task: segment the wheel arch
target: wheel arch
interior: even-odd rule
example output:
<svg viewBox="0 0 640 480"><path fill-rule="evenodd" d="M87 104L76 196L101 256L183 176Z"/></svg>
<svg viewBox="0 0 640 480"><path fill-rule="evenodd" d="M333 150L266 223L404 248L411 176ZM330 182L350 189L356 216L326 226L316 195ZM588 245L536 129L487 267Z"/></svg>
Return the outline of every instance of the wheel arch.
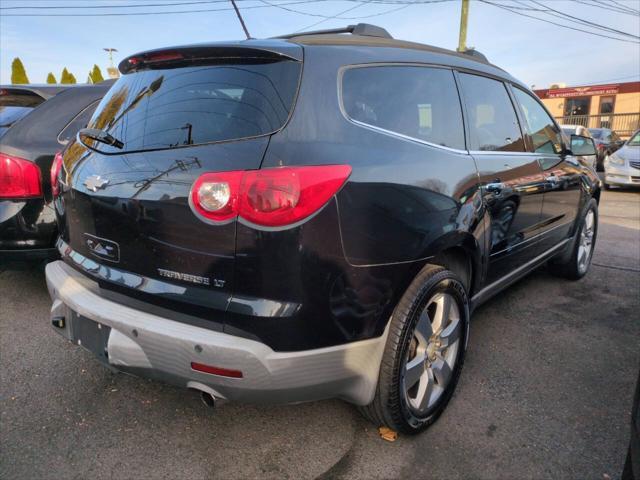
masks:
<svg viewBox="0 0 640 480"><path fill-rule="evenodd" d="M444 236L432 245L430 253L425 261L411 271L410 277L407 281L407 286L416 277L425 265L429 264L433 264L442 266L453 272L461 278L469 296L470 297L479 284L482 271L482 259L481 248L477 238L468 232L457 231Z"/></svg>

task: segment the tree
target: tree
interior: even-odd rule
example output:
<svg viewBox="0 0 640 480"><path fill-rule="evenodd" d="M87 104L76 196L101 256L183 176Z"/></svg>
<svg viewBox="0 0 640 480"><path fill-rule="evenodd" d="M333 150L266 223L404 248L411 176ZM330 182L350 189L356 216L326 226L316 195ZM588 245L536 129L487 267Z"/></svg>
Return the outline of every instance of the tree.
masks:
<svg viewBox="0 0 640 480"><path fill-rule="evenodd" d="M49 84L56 84L57 82L55 77L53 73L51 72L49 72L47 76L46 83Z"/></svg>
<svg viewBox="0 0 640 480"><path fill-rule="evenodd" d="M77 83L75 76L68 71L66 67L64 67L61 75L60 82L62 84L73 84Z"/></svg>
<svg viewBox="0 0 640 480"><path fill-rule="evenodd" d="M90 74L90 77L92 81L91 83L95 83L93 84L99 83L104 81L104 78L102 73L98 65L94 64L93 68Z"/></svg>
<svg viewBox="0 0 640 480"><path fill-rule="evenodd" d="M93 83L92 79L91 72L89 72L86 82L87 84L91 84Z"/></svg>
<svg viewBox="0 0 640 480"><path fill-rule="evenodd" d="M60 76L60 83L62 84L66 84L70 83L68 81L69 73L66 67L64 67Z"/></svg>
<svg viewBox="0 0 640 480"><path fill-rule="evenodd" d="M12 63L11 84L28 84L29 82L24 66L21 61L17 56Z"/></svg>

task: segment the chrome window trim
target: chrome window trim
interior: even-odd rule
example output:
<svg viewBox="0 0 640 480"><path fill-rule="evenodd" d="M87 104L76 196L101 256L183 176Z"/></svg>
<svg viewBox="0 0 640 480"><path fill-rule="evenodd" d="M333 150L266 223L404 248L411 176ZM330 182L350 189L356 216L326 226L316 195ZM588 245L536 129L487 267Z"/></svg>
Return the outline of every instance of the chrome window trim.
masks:
<svg viewBox="0 0 640 480"><path fill-rule="evenodd" d="M353 119L347 114L343 101L343 80L344 74L347 70L361 68L367 68L387 66L396 67L414 67L431 68L447 70L453 72L454 68L447 66L434 64L414 62L372 62L374 63L357 64L342 66L338 69L337 82L338 105L342 116L348 121L360 127L401 139L402 140L409 141L455 153L468 155L469 151L465 149L459 149L440 145L417 138L392 131ZM463 113L461 104L461 115L462 121L461 125L464 133L465 126ZM461 101L455 79L453 81L459 101ZM463 140L466 145L466 140L463 134Z"/></svg>
<svg viewBox="0 0 640 480"><path fill-rule="evenodd" d="M543 157L547 155L533 152L517 152L501 151L483 150L477 151L479 150L470 150L468 154L480 156L486 155L484 156L492 155L490 156L497 155L520 156L533 157Z"/></svg>

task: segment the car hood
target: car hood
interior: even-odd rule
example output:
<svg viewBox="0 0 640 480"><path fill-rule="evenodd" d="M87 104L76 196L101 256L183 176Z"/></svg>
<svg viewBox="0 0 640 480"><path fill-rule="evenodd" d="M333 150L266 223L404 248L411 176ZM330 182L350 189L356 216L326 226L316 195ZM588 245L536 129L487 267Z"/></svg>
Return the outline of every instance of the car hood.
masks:
<svg viewBox="0 0 640 480"><path fill-rule="evenodd" d="M640 146L632 146L626 145L615 152L615 155L629 161L640 161Z"/></svg>

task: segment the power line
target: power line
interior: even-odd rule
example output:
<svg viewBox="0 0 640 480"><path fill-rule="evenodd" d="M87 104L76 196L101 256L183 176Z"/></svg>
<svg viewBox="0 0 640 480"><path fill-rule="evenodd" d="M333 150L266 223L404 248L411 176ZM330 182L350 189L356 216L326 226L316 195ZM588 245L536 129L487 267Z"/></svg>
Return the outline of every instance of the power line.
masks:
<svg viewBox="0 0 640 480"><path fill-rule="evenodd" d="M616 5L623 9L628 10L635 13L640 14L640 10L637 10L627 5L622 4L622 3L615 0L609 0L612 4Z"/></svg>
<svg viewBox="0 0 640 480"><path fill-rule="evenodd" d="M321 14L316 14L285 7L281 5L273 4L266 0L259 0L262 2L270 6L284 10L293 13L314 17L318 17L324 20L330 20L338 18L337 16L329 16ZM403 2L402 6L383 12L361 16L343 17L339 17L339 19L346 20L365 19L383 15L412 6L416 2ZM356 7L351 7L344 12L353 10L358 7L362 6L362 3ZM452 0L441 0L444 1L454 1ZM436 3L434 2L425 2L428 3ZM363 3L369 3L368 1ZM376 3L382 3L381 1Z"/></svg>
<svg viewBox="0 0 640 480"><path fill-rule="evenodd" d="M50 5L24 6L26 5L4 7L0 6L0 10L9 10L32 9L36 10L43 9L97 9L120 8L158 7L179 6L203 4L220 3L227 1L228 0L199 0L197 1L188 1L175 3L151 4L144 4L104 5L80 5L82 6L74 5Z"/></svg>
<svg viewBox="0 0 640 480"><path fill-rule="evenodd" d="M631 37L640 40L640 36L635 35L619 30L586 20L568 14L554 9L536 0L531 0L531 2L537 5L547 9L547 13L550 15L552 14L548 12L554 12L559 15L551 15L553 16L565 19L570 19L574 20L578 23L590 26L613 33Z"/></svg>
<svg viewBox="0 0 640 480"><path fill-rule="evenodd" d="M506 6L494 3L488 0L478 0L478 1L510 12L514 14L534 19L543 22L551 24L563 28L581 32L600 37L605 38L616 40L622 42L628 43L632 43L638 45L640 42L620 38L606 35L587 30L577 28L566 25L548 20L538 17L517 11Z"/></svg>
<svg viewBox="0 0 640 480"><path fill-rule="evenodd" d="M639 16L639 14L629 10L621 9L610 4L591 3L585 0L571 0L573 2L601 9L618 13L621 13L634 16Z"/></svg>
<svg viewBox="0 0 640 480"><path fill-rule="evenodd" d="M124 16L159 15L175 14L198 13L224 11L232 11L233 7L226 8L204 9L175 11L149 11L145 12L113 13L63 13L59 14L51 13L33 13L2 14L3 17L90 17L101 17ZM297 0L284 3L281 5L291 5L316 3L329 0ZM268 5L249 5L241 8L245 9L268 8ZM227 2L218 1L215 3L227 3Z"/></svg>
<svg viewBox="0 0 640 480"><path fill-rule="evenodd" d="M303 31L316 26L320 24L330 20L330 18L324 18L312 24L297 30L294 33L302 32ZM342 15L358 8L359 8L364 5L364 3L362 4L358 4L340 12L332 18L336 18ZM367 3L369 2L364 2Z"/></svg>

